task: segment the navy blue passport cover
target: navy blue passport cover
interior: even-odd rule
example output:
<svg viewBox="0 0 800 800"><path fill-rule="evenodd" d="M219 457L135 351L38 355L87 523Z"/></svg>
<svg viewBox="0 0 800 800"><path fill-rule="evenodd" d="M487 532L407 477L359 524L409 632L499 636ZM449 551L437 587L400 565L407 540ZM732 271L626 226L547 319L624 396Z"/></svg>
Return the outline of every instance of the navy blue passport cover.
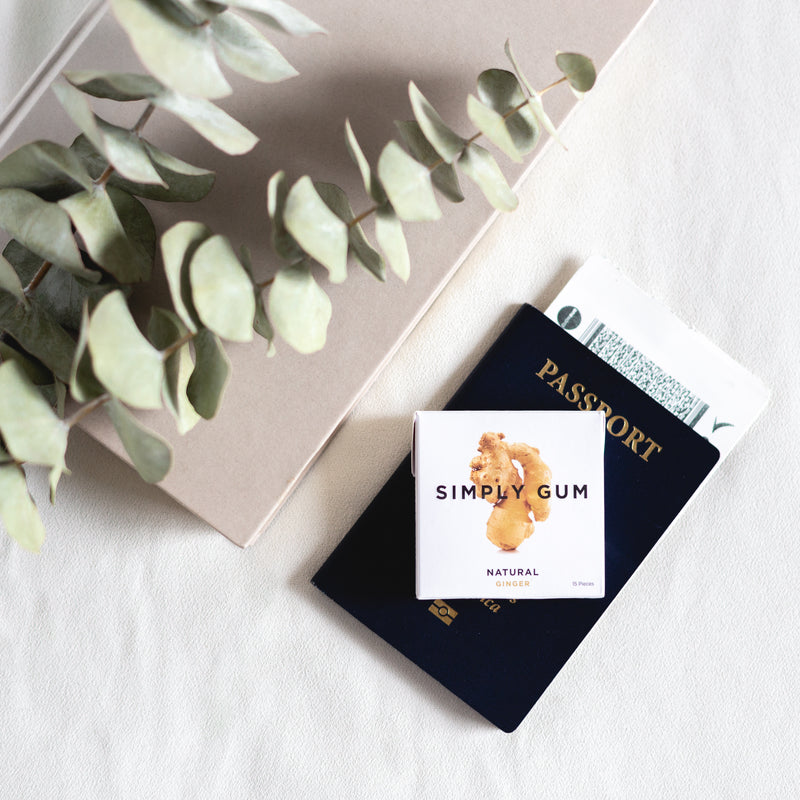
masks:
<svg viewBox="0 0 800 800"><path fill-rule="evenodd" d="M415 496L409 456L405 459L344 539L311 580L314 585L502 730L514 731L715 464L720 452L535 308L526 304L522 307L445 408L456 410L574 409L603 401L628 422L628 431L619 437L606 433L605 472L606 595L604 599L495 601L491 600L418 601L415 596ZM636 454L626 443L634 425L662 447L644 458L647 447L639 443ZM612 426L616 432L624 427L620 420Z"/></svg>

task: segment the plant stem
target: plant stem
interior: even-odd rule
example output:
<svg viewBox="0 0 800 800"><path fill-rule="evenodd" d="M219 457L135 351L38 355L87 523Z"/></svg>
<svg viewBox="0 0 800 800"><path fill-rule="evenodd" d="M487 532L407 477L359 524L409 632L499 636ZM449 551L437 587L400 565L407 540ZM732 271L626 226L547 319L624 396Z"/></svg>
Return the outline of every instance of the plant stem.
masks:
<svg viewBox="0 0 800 800"><path fill-rule="evenodd" d="M270 278L256 284L256 288L260 291L272 284L275 280L274 276ZM356 223L351 223L354 224Z"/></svg>
<svg viewBox="0 0 800 800"><path fill-rule="evenodd" d="M24 289L24 294L27 298L36 289L45 277L53 265L52 262L46 260L42 264L27 286Z"/></svg>
<svg viewBox="0 0 800 800"><path fill-rule="evenodd" d="M70 417L64 422L70 429L95 410L103 405L111 399L110 393L104 393L80 408Z"/></svg>
<svg viewBox="0 0 800 800"><path fill-rule="evenodd" d="M193 339L196 334L189 332L169 346L161 353L163 362L165 361L182 347Z"/></svg>
<svg viewBox="0 0 800 800"><path fill-rule="evenodd" d="M568 78L566 75L549 85L543 89L538 93L540 96L544 94L560 84L568 80Z"/></svg>

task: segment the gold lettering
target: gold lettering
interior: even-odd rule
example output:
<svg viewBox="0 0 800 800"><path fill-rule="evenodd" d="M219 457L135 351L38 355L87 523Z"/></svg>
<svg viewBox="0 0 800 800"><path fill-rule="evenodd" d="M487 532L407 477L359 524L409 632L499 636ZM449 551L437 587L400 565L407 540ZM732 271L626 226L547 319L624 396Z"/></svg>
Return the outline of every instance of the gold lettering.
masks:
<svg viewBox="0 0 800 800"><path fill-rule="evenodd" d="M636 427L634 426L631 432L624 441L623 444L631 449L634 453L638 455L637 449L637 445L645 440L645 434Z"/></svg>
<svg viewBox="0 0 800 800"><path fill-rule="evenodd" d="M645 443L650 443L645 453L640 455L643 460L648 461L648 458L652 453L654 449L661 453L663 447L657 443L649 437L645 440Z"/></svg>
<svg viewBox="0 0 800 800"><path fill-rule="evenodd" d="M555 375L559 372L558 367L552 360L548 358L546 363L538 373L536 373L538 377L544 379L546 375Z"/></svg>
<svg viewBox="0 0 800 800"><path fill-rule="evenodd" d="M569 401L573 403L578 403L581 398L581 392L585 390L585 385L578 383L574 383L571 388L570 393L566 398Z"/></svg>
<svg viewBox="0 0 800 800"><path fill-rule="evenodd" d="M564 395L564 390L568 377L568 373L563 373L561 376L548 383L548 385L556 389L560 394Z"/></svg>
<svg viewBox="0 0 800 800"><path fill-rule="evenodd" d="M609 418L612 413L612 408L608 404L601 400L599 403L597 410L604 412L606 417Z"/></svg>
<svg viewBox="0 0 800 800"><path fill-rule="evenodd" d="M608 419L607 426L606 425L608 431L611 435L619 438L625 434L628 430L629 424L626 418L620 415L616 415ZM621 421L623 426L618 432L614 430L615 421Z"/></svg>
<svg viewBox="0 0 800 800"><path fill-rule="evenodd" d="M593 393L587 393L584 397L583 409L589 411L593 410L593 402L598 399L597 395Z"/></svg>

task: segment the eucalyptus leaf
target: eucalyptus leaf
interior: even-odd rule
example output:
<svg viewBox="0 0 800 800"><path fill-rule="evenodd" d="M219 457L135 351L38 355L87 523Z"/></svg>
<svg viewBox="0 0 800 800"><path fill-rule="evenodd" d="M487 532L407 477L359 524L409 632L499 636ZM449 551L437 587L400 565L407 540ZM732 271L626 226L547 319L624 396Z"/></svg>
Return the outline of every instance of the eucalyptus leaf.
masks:
<svg viewBox="0 0 800 800"><path fill-rule="evenodd" d="M137 199L123 190L110 186L107 191L116 213L130 242L142 253L147 264L148 274L155 258L157 235L153 220L145 206Z"/></svg>
<svg viewBox="0 0 800 800"><path fill-rule="evenodd" d="M161 407L161 389L164 373L161 353L152 346L138 329L131 315L122 292L114 291L102 299L90 317L88 330L88 345L94 371L98 379L111 393L130 406L145 409L155 409Z"/></svg>
<svg viewBox="0 0 800 800"><path fill-rule="evenodd" d="M146 184L152 184L166 188L166 184L156 169L140 137L131 131L108 123L97 117L97 122L104 146L101 151L122 177L134 182Z"/></svg>
<svg viewBox="0 0 800 800"><path fill-rule="evenodd" d="M51 370L60 379L65 381L69 379L71 364L75 348L75 343L68 333L43 310L39 307L35 297L30 299L28 307L23 306L13 295L0 291L0 328L10 336L28 353L35 357Z"/></svg>
<svg viewBox="0 0 800 800"><path fill-rule="evenodd" d="M274 338L274 330L267 316L264 304L262 288L256 285L250 253L246 246L242 246L240 251L241 255L241 262L253 284L256 307L253 323L253 328L256 333L268 340L271 344ZM272 355L274 349L271 345L268 355Z"/></svg>
<svg viewBox="0 0 800 800"><path fill-rule="evenodd" d="M118 102L137 101L151 98L161 93L164 89L163 84L150 75L90 70L76 70L63 73L65 78L75 87L81 91L92 96L103 99L110 99Z"/></svg>
<svg viewBox="0 0 800 800"><path fill-rule="evenodd" d="M88 300L83 304L82 313L82 319L77 343L70 370L69 381L70 392L74 400L80 403L84 403L99 396L104 393L104 388L96 378L92 366L91 357L87 349L89 321L90 317Z"/></svg>
<svg viewBox="0 0 800 800"><path fill-rule="evenodd" d="M190 16L184 7L170 0L111 0L111 9L128 36L134 49L144 65L159 80L176 91L200 97L213 98L223 97L231 93L231 88L220 70L216 60L212 41L205 26L198 24L197 19Z"/></svg>
<svg viewBox="0 0 800 800"><path fill-rule="evenodd" d="M252 324L256 308L252 281L240 263L227 238L217 235L209 238L198 247L189 264L189 274L193 303L199 317L205 326L224 339L240 342L250 342L253 336Z"/></svg>
<svg viewBox="0 0 800 800"><path fill-rule="evenodd" d="M332 306L329 298L316 282L307 263L301 263L280 270L276 275L270 290L268 301L269 315L277 332L288 344L301 353L308 354L320 350L325 345L327 328L332 314Z"/></svg>
<svg viewBox="0 0 800 800"><path fill-rule="evenodd" d="M66 384L55 378L54 384L56 397L56 404L55 404L57 416L62 420L64 419L66 403L66 399L67 389Z"/></svg>
<svg viewBox="0 0 800 800"><path fill-rule="evenodd" d="M195 366L187 386L187 395L196 412L205 419L212 419L218 411L231 374L231 364L218 337L210 330L202 329L193 340L195 355Z"/></svg>
<svg viewBox="0 0 800 800"><path fill-rule="evenodd" d="M286 198L283 216L285 227L304 251L328 269L331 282L342 283L347 276L348 228L346 224L331 211L317 192L310 177L304 176L293 185Z"/></svg>
<svg viewBox="0 0 800 800"><path fill-rule="evenodd" d="M412 81L409 85L409 95L414 115L426 139L446 163L452 163L459 155L467 142L448 127L430 103Z"/></svg>
<svg viewBox="0 0 800 800"><path fill-rule="evenodd" d="M325 29L291 6L281 0L226 0L225 5L242 10L276 29L294 36L302 37L319 33L326 33Z"/></svg>
<svg viewBox="0 0 800 800"><path fill-rule="evenodd" d="M391 269L399 278L406 282L410 275L410 259L407 244L400 220L390 206L387 204L377 209L375 223L375 232L376 238L388 261Z"/></svg>
<svg viewBox="0 0 800 800"><path fill-rule="evenodd" d="M2 464L0 468L0 516L9 534L19 545L32 552L39 553L45 537L45 531L36 507L28 491L26 480L23 470L15 464Z"/></svg>
<svg viewBox="0 0 800 800"><path fill-rule="evenodd" d="M168 90L152 100L153 104L180 118L189 126L219 149L231 155L239 155L249 152L258 141L257 137L240 123L214 104L200 97L190 97Z"/></svg>
<svg viewBox="0 0 800 800"><path fill-rule="evenodd" d="M151 272L152 260L141 244L128 236L109 195L110 191L98 185L93 191L78 193L60 201L61 208L65 209L82 238L91 258L121 282L130 283L147 280Z"/></svg>
<svg viewBox="0 0 800 800"><path fill-rule="evenodd" d="M37 386L42 386L54 383L54 377L51 371L30 355L19 350L0 340L0 362L5 362L11 360L17 361L31 382Z"/></svg>
<svg viewBox="0 0 800 800"><path fill-rule="evenodd" d="M494 144L511 159L517 162L522 162L522 157L513 140L502 115L482 103L474 95L469 95L467 99L467 111L469 118L479 131L483 134Z"/></svg>
<svg viewBox="0 0 800 800"><path fill-rule="evenodd" d="M400 135L413 156L419 161L429 167L436 162L441 160L437 153L425 137L419 125L415 120L395 122ZM453 165L443 162L431 170L431 179L434 186L448 199L453 202L462 202L464 198L458 180L457 174Z"/></svg>
<svg viewBox="0 0 800 800"><path fill-rule="evenodd" d="M157 483L163 479L169 471L172 461L172 452L168 443L161 437L146 428L119 402L112 398L106 405L106 409L117 433L133 465L143 480L149 483Z"/></svg>
<svg viewBox="0 0 800 800"><path fill-rule="evenodd" d="M234 14L223 13L213 18L210 25L220 58L235 71L254 80L267 83L278 82L299 74L276 48L252 25Z"/></svg>
<svg viewBox="0 0 800 800"><path fill-rule="evenodd" d="M545 111L543 103L540 94L534 93L528 100L528 104L536 118L542 127L566 150L566 146L560 138L557 132L555 125Z"/></svg>
<svg viewBox="0 0 800 800"><path fill-rule="evenodd" d="M198 330L199 319L192 301L188 267L191 259L199 246L213 235L211 230L202 223L185 221L174 225L162 235L160 243L163 263L173 305L178 315L188 330L194 333Z"/></svg>
<svg viewBox="0 0 800 800"><path fill-rule="evenodd" d="M556 56L556 64L566 77L572 89L580 97L594 86L597 75L593 62L587 57L578 53L558 52Z"/></svg>
<svg viewBox="0 0 800 800"><path fill-rule="evenodd" d="M386 271L383 259L378 251L371 246L366 237L360 224L348 224L348 237L349 247L357 261L366 269L381 281L386 281ZM314 186L326 205L341 219L347 224L352 222L355 216L346 194L339 186L329 183L315 182Z"/></svg>
<svg viewBox="0 0 800 800"><path fill-rule="evenodd" d="M492 155L485 149L473 143L468 146L458 162L458 166L464 174L476 183L490 203L500 211L512 211L517 207L518 201L506 181L500 169Z"/></svg>
<svg viewBox="0 0 800 800"><path fill-rule="evenodd" d="M361 175L363 184L366 192L374 201L380 205L386 201L386 194L377 177L373 172L356 138L348 118L345 124L346 138L345 136L346 147L349 155L358 168Z"/></svg>
<svg viewBox="0 0 800 800"><path fill-rule="evenodd" d="M8 293L12 295L20 302L27 305L27 300L25 296L23 286L17 273L12 265L7 261L5 257L0 256L0 290Z"/></svg>
<svg viewBox="0 0 800 800"><path fill-rule="evenodd" d="M400 218L407 221L432 221L441 218L441 212L434 196L429 169L406 153L396 142L390 141L383 149L378 162L378 174L388 197L395 211Z"/></svg>
<svg viewBox="0 0 800 800"><path fill-rule="evenodd" d="M89 300L94 306L105 294L120 286L115 282L96 283L85 280L61 269L50 269L35 291L35 302L51 319L69 330L79 330L81 318L81 310L85 300ZM15 240L11 240L2 253L13 266L23 285L28 285L42 266L42 259Z"/></svg>
<svg viewBox="0 0 800 800"><path fill-rule="evenodd" d="M519 79L531 95L536 94L536 91L521 69L511 46L510 40L506 39L504 49L505 53L511 63L514 70Z"/></svg>
<svg viewBox="0 0 800 800"><path fill-rule="evenodd" d="M18 461L63 468L67 443L68 427L54 412L28 377L20 364L13 359L0 364L0 432L8 452Z"/></svg>
<svg viewBox="0 0 800 800"><path fill-rule="evenodd" d="M271 175L267 189L267 205L271 223L271 237L273 249L282 258L291 262L298 261L304 257L304 252L286 228L284 218L285 207L289 189L284 170Z"/></svg>
<svg viewBox="0 0 800 800"><path fill-rule="evenodd" d="M81 187L87 189L91 187L92 179L76 154L61 145L48 141L40 140L22 146L5 157L0 163L0 188L20 188L36 193L59 191L73 191Z"/></svg>
<svg viewBox="0 0 800 800"><path fill-rule="evenodd" d="M73 236L69 216L59 205L42 200L35 195L23 189L0 189L0 225L7 233L43 259L89 280L99 280L99 274L85 268Z"/></svg>
<svg viewBox="0 0 800 800"><path fill-rule="evenodd" d="M489 69L480 74L477 83L477 91L479 100L500 115L505 117L505 125L516 149L521 154L526 154L533 150L537 143L541 133L541 128L534 114L526 102L526 97L518 80L512 72L500 69Z"/></svg>

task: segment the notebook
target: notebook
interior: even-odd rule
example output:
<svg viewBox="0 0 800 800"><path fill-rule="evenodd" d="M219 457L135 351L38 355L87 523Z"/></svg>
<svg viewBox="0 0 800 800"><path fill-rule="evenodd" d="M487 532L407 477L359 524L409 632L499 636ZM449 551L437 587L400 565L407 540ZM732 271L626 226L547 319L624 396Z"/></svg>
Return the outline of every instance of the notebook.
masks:
<svg viewBox="0 0 800 800"><path fill-rule="evenodd" d="M179 219L197 219L251 250L258 279L265 279L277 268L268 243L266 184L271 173L283 168L291 180L309 173L314 179L339 183L353 198L356 212L369 206L344 146L344 121L348 118L373 164L386 141L395 135L394 121L411 118L406 86L412 79L454 128L464 134L473 131L464 106L479 73L488 67L508 67L502 47L509 36L525 72L541 87L560 77L553 60L556 49L584 52L602 69L641 19L652 0L569 0L534 4L519 0L498 5L477 0L383 4L353 0L345 6L321 0L298 0L297 6L329 31L329 35L296 40L274 34L274 40L301 75L280 85L265 86L230 77L237 92L221 104L263 139L248 156L224 157L167 114L154 114L145 132L147 138L185 160L217 170L217 184L208 199L197 205L149 205L160 231ZM229 347L234 372L219 416L180 438L167 415L142 414L144 421L171 441L175 452L173 469L161 484L164 490L241 547L254 541L374 378L413 328L495 217L480 193L464 185L468 199L458 206L442 201L444 220L407 226L413 269L407 285L392 275L384 285L353 264L345 284L322 283L334 306L326 349L311 356L300 355L278 340L276 357L268 359L266 343ZM68 145L76 132L47 87L61 69L141 70L126 38L96 2L0 121L0 156L29 141L45 137ZM104 414L86 419L87 432L124 458L122 447ZM552 118L559 125L577 102L569 90L561 86L546 96ZM141 109L135 103L124 108L102 107L101 112L119 124L133 124ZM535 156L519 166L501 158L509 183L518 184L535 166ZM157 279L139 298L168 304L165 282Z"/></svg>

